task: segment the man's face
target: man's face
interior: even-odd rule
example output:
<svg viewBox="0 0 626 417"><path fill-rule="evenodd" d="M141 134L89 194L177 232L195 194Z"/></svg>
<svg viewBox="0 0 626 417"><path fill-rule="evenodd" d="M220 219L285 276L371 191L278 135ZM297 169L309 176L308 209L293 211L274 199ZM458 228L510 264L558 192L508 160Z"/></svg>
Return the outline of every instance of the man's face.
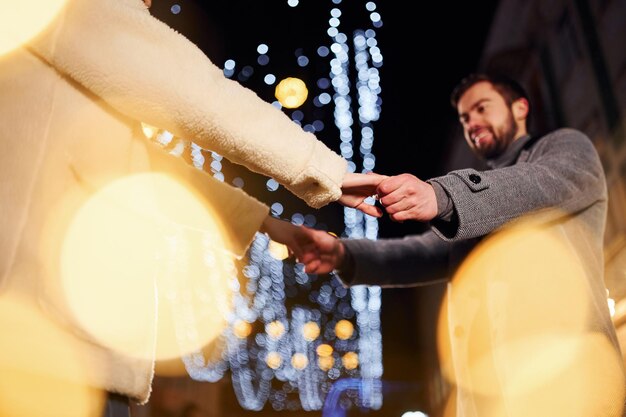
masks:
<svg viewBox="0 0 626 417"><path fill-rule="evenodd" d="M502 154L517 137L518 127L514 119L511 108L490 82L481 81L469 88L460 98L457 105L457 109L464 132L465 137L471 149L479 156L485 159L494 158Z"/></svg>

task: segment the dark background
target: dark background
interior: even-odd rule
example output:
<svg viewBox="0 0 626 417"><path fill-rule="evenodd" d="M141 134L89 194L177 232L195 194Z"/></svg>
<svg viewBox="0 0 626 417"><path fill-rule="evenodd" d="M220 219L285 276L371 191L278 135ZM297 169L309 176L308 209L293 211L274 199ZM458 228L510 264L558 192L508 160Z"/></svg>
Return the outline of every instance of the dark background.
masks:
<svg viewBox="0 0 626 417"><path fill-rule="evenodd" d="M449 93L460 79L477 68L480 56L498 0L485 0L477 2L404 2L387 0L379 2L376 9L382 16L383 26L375 30L384 59L380 68L382 109L380 119L374 123L375 136L373 152L376 157L375 172L390 175L408 172L424 179L443 174L453 143L463 140L459 133L457 115L449 105ZM329 58L320 58L315 51L321 45L329 46L332 39L326 34L332 1L304 0L295 8L288 7L286 0L246 1L154 0L151 13L186 36L203 50L220 69L227 59L235 59L238 70L249 64L256 72L248 79L240 82L267 101L274 101L274 86L266 86L262 77L270 71L278 77L296 76L304 80L309 88L309 99L300 109L307 120L322 119L326 128L315 135L338 153L339 135L333 123L332 105L317 109L311 103L313 97L321 92L315 86L318 78L328 77ZM435 336L434 326L438 303L443 291L442 284L427 287L383 290L381 315L382 323L384 380L421 384L436 367ZM227 183L237 176L245 180L244 190L269 204L279 200L285 207L282 218L290 218L293 213L314 213L319 221L316 227L327 228L339 234L343 231L343 210L335 203L316 212L283 189L270 194L265 187L266 178L224 161L223 171ZM340 29L349 36L355 28L372 28L362 1L349 0L339 5L343 12ZM423 230L424 225L413 222L397 224L384 217L380 222L379 238L398 237ZM260 42L269 45L270 64L265 67L258 66L256 47ZM309 57L311 63L303 69L296 64L296 50ZM171 6L180 5L180 13L172 14Z"/></svg>

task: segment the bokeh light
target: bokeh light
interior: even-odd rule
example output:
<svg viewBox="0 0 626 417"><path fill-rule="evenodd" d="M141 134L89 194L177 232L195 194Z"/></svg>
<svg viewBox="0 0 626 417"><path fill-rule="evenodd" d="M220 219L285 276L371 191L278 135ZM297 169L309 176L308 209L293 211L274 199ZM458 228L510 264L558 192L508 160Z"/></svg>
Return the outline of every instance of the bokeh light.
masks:
<svg viewBox="0 0 626 417"><path fill-rule="evenodd" d="M48 26L56 17L64 6L67 0L22 0L18 1L0 0L0 56L27 42L38 34Z"/></svg>
<svg viewBox="0 0 626 417"><path fill-rule="evenodd" d="M104 345L129 355L144 358L152 358L155 353L153 343L156 331L156 359L176 358L207 345L220 334L227 325L225 317L230 307L225 247L227 239L211 208L206 206L199 195L185 188L176 180L163 174L138 174L111 183L94 194L84 203L67 228L61 250L61 270L65 298L76 321Z"/></svg>
<svg viewBox="0 0 626 417"><path fill-rule="evenodd" d="M438 347L443 373L458 391L457 406L463 407L466 401L473 402L481 416L548 416L557 415L578 416L601 415L620 416L624 395L624 383L618 356L604 334L588 331L588 283L585 270L578 257L556 232L533 225L523 224L505 229L486 239L469 256L452 279L441 307L438 328Z"/></svg>
<svg viewBox="0 0 626 417"><path fill-rule="evenodd" d="M347 320L343 319L339 320L335 326L335 332L338 338L342 340L346 340L353 336L354 331L354 327L352 323Z"/></svg>
<svg viewBox="0 0 626 417"><path fill-rule="evenodd" d="M293 77L288 77L281 80L275 88L275 96L282 106L290 109L299 107L305 102L308 96L308 90L305 83L300 79Z"/></svg>
<svg viewBox="0 0 626 417"><path fill-rule="evenodd" d="M100 380L103 376L90 363L80 362L84 359L79 353L75 335L71 335L40 312L38 308L26 302L21 298L5 292L0 299L0 326L4 335L0 338L0 417L34 416L41 417L101 417L105 395L101 390L93 388L93 378Z"/></svg>

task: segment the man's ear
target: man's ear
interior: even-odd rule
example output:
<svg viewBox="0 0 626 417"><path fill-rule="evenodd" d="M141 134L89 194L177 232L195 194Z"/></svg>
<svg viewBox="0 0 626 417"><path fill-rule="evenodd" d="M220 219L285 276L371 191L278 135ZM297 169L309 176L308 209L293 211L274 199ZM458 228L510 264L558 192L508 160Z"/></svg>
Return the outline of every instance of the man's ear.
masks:
<svg viewBox="0 0 626 417"><path fill-rule="evenodd" d="M512 103L512 110L515 120L526 120L528 116L529 110L529 104L527 99L523 98L519 98Z"/></svg>

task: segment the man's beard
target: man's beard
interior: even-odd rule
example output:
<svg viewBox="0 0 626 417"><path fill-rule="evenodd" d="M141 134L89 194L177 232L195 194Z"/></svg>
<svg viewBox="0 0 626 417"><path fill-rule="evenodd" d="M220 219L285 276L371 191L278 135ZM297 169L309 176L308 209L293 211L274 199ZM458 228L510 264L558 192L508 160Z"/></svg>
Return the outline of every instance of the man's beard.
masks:
<svg viewBox="0 0 626 417"><path fill-rule="evenodd" d="M503 154L514 140L518 132L518 128L514 120L511 112L509 112L508 116L503 128L497 131L492 127L489 128L492 134L495 145L488 153L483 156L487 159L493 159L498 157Z"/></svg>

